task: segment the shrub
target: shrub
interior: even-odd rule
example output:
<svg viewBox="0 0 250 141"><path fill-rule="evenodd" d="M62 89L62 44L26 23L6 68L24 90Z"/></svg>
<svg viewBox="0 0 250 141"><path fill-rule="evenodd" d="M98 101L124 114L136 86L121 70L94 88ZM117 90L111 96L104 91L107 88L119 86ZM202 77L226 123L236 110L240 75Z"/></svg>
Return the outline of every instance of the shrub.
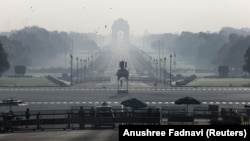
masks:
<svg viewBox="0 0 250 141"><path fill-rule="evenodd" d="M26 72L26 66L22 65L18 65L14 67L15 71L16 74L20 76L24 76L24 75Z"/></svg>

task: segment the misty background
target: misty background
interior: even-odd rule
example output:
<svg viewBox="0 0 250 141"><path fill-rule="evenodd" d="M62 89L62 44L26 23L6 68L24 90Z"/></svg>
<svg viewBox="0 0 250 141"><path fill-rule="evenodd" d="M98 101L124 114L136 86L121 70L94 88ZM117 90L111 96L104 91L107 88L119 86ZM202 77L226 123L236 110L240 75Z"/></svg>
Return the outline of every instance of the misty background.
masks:
<svg viewBox="0 0 250 141"><path fill-rule="evenodd" d="M223 27L220 31L212 33L208 32L201 32L197 33L189 32L183 32L179 34L166 33L162 34L153 34L147 33L143 36L132 36L130 37L132 44L140 48L149 54L157 56L158 54L160 44L162 53L167 56L171 53L176 53L177 64L177 68L187 69L215 71L219 65L226 65L239 74L242 73L242 66L244 63L244 54L249 46L250 44L250 29L247 28L237 29L229 27ZM83 33L69 32L71 33L56 31L49 31L44 28L36 26L26 27L24 29L8 32L1 32L0 41L8 55L8 59L12 68L16 65L24 65L33 68L41 69L52 68L69 68L69 55L73 53L74 56L78 56L80 58L87 58L92 54L93 54L109 44L111 40L109 36L100 35L88 33ZM189 64L192 67L186 67L178 64L179 63ZM11 68L10 71L14 71Z"/></svg>
<svg viewBox="0 0 250 141"><path fill-rule="evenodd" d="M15 65L24 65L31 69L38 69L59 68L70 69L70 54L83 59L87 59L92 55L109 45L111 41L111 27L114 21L120 18L125 19L130 26L130 40L133 45L141 49L151 56L157 56L160 45L162 54L167 57L171 54L176 54L176 65L177 69L191 69L197 71L201 71L216 72L219 65L226 65L230 67L232 73L238 75L242 75L242 66L244 63L244 54L250 43L249 29L250 21L248 17L250 10L248 7L250 4L249 0L243 0L239 1L235 0L190 0L186 1L178 0L150 0L146 1L142 0L109 0L105 1L93 0L75 0L74 2L67 0L45 0L41 1L35 0L0 0L0 8L2 12L0 14L0 41L8 55L8 59L10 63L10 69L7 73L12 72Z"/></svg>

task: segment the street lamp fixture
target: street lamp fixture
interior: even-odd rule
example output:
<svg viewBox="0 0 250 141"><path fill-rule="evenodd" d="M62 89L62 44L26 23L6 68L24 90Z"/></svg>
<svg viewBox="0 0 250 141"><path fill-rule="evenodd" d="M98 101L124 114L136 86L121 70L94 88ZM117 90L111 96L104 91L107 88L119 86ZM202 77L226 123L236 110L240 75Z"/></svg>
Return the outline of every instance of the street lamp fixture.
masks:
<svg viewBox="0 0 250 141"><path fill-rule="evenodd" d="M78 62L79 58L78 57L76 58L77 62L77 79L76 83L78 84Z"/></svg>
<svg viewBox="0 0 250 141"><path fill-rule="evenodd" d="M166 57L164 57L164 85L166 85Z"/></svg>
<svg viewBox="0 0 250 141"><path fill-rule="evenodd" d="M71 68L71 87L73 84L73 71L72 73L73 65L73 55L71 53L70 56L71 62L70 60Z"/></svg>
<svg viewBox="0 0 250 141"><path fill-rule="evenodd" d="M170 87L172 85L171 74L171 68L172 58L172 54L170 54Z"/></svg>

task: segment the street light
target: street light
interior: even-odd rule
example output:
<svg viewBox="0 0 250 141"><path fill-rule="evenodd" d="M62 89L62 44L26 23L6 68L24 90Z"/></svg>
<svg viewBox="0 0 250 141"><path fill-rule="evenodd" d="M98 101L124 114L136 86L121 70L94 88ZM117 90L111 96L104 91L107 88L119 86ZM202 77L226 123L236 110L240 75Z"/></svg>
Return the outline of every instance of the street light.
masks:
<svg viewBox="0 0 250 141"><path fill-rule="evenodd" d="M172 55L170 54L170 87L172 82L171 81L172 81L171 78L171 67L172 59Z"/></svg>
<svg viewBox="0 0 250 141"><path fill-rule="evenodd" d="M76 83L78 84L78 60L79 58L78 57L76 58L77 62L77 79Z"/></svg>
<svg viewBox="0 0 250 141"><path fill-rule="evenodd" d="M79 82L82 82L83 76L83 62L82 61L84 60L80 59L81 65L81 70L80 68L81 74L81 81Z"/></svg>
<svg viewBox="0 0 250 141"><path fill-rule="evenodd" d="M70 60L71 68L71 87L73 84L73 74L72 70L73 66L73 56L74 55L70 54L71 62Z"/></svg>
<svg viewBox="0 0 250 141"><path fill-rule="evenodd" d="M155 71L156 78L155 87L157 84L157 68L158 60L156 58L155 63L156 66L155 67L156 70Z"/></svg>
<svg viewBox="0 0 250 141"><path fill-rule="evenodd" d="M166 85L166 57L164 57L164 85Z"/></svg>

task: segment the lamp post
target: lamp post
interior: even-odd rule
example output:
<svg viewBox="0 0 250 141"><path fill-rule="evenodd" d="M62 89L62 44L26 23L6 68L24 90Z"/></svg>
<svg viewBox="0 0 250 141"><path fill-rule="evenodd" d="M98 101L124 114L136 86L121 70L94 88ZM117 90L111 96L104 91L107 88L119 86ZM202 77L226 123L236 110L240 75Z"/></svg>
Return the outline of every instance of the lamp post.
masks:
<svg viewBox="0 0 250 141"><path fill-rule="evenodd" d="M171 81L172 81L171 78L171 68L172 58L172 54L170 54L170 85L170 87L172 82Z"/></svg>
<svg viewBox="0 0 250 141"><path fill-rule="evenodd" d="M157 85L157 68L158 60L156 58L155 62L155 66L156 64L155 68L156 70L155 69L156 80L155 85Z"/></svg>
<svg viewBox="0 0 250 141"><path fill-rule="evenodd" d="M76 83L78 84L78 57L76 58L77 62L77 79Z"/></svg>
<svg viewBox="0 0 250 141"><path fill-rule="evenodd" d="M83 76L83 61L84 60L80 59L81 65L81 70L80 68L81 76L80 74L81 77L81 81L79 82L82 82Z"/></svg>
<svg viewBox="0 0 250 141"><path fill-rule="evenodd" d="M166 85L166 57L164 57L164 85Z"/></svg>
<svg viewBox="0 0 250 141"><path fill-rule="evenodd" d="M72 70L73 66L73 55L71 53L70 56L71 62L70 60L71 68L71 87L73 84L73 74Z"/></svg>

